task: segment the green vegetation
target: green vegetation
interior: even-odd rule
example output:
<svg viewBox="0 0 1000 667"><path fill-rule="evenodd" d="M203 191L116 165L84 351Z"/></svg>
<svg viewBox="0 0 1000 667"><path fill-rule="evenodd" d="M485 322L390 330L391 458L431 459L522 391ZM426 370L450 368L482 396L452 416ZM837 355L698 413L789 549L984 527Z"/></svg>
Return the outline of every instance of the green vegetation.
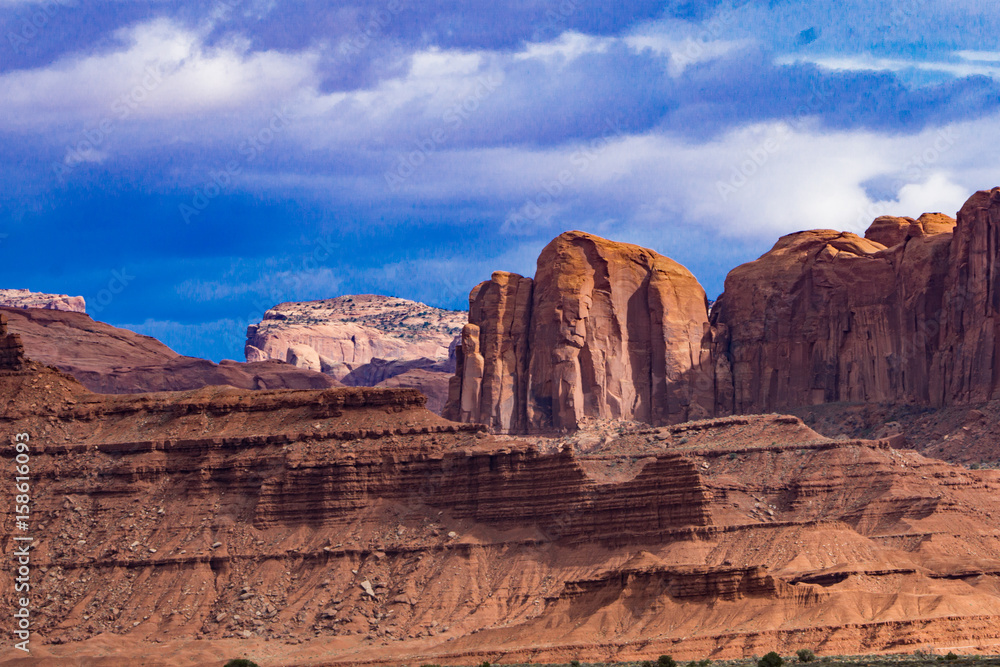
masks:
<svg viewBox="0 0 1000 667"><path fill-rule="evenodd" d="M953 652L943 655L917 650L907 654L818 656L813 655L812 661L825 667L941 667L944 663L951 667L1000 667L1000 656L957 655ZM661 656L661 660L652 660L621 662L587 662L577 659L569 663L552 663L548 665L516 663L504 663L503 667L575 667L578 663L587 667L658 667L672 664L677 667L756 667L771 654L762 658L722 659L714 660L706 659L687 661L680 664L670 656ZM795 658L787 657L781 660L783 667L795 662ZM799 661L810 662L801 658L796 651ZM420 667L438 667L434 665L423 665ZM774 652L775 657L782 657Z"/></svg>
<svg viewBox="0 0 1000 667"><path fill-rule="evenodd" d="M784 661L778 653L773 650L758 660L757 667L782 667Z"/></svg>
<svg viewBox="0 0 1000 667"><path fill-rule="evenodd" d="M805 648L797 650L797 655L799 662L812 662L816 657L815 653L812 650Z"/></svg>
<svg viewBox="0 0 1000 667"><path fill-rule="evenodd" d="M677 667L677 664L673 657L669 655L662 655L658 657L657 663L658 667Z"/></svg>
<svg viewBox="0 0 1000 667"><path fill-rule="evenodd" d="M224 667L259 667L258 664L250 660L243 658L233 659L226 663Z"/></svg>

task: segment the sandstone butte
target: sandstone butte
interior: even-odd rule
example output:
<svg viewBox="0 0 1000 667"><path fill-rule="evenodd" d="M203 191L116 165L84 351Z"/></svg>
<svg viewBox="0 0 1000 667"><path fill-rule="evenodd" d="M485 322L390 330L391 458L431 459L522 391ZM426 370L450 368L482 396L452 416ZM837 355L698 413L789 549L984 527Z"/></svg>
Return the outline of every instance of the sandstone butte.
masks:
<svg viewBox="0 0 1000 667"><path fill-rule="evenodd" d="M286 362L301 368L322 373L348 386L372 386L416 388L429 397L428 406L435 412L442 411L447 396L449 379L454 372L453 344L466 318L465 313L436 308L400 298L374 295L349 295L320 301L282 303L268 310L259 324L248 326L245 356L248 363L272 359Z"/></svg>
<svg viewBox="0 0 1000 667"><path fill-rule="evenodd" d="M462 422L481 422L503 433L540 433L571 430L588 418L622 418L664 425L702 416L775 412L826 404L855 403L931 407L977 405L997 398L1000 294L1000 188L973 195L954 219L942 214L925 214L918 219L882 217L875 220L864 236L830 230L813 230L783 236L763 257L733 269L709 314L703 290L685 268L648 250L573 231L560 236L542 251L534 280L502 272L473 289L445 415Z"/></svg>
<svg viewBox="0 0 1000 667"><path fill-rule="evenodd" d="M136 395L92 394L69 376L25 357L21 340L0 316L0 398L7 433L31 433L33 664L205 665L245 655L263 666L648 660L666 652L681 660L729 658L809 647L828 654L946 649L994 653L1000 643L1000 471L970 470L893 448L890 440L830 440L789 415L735 416L661 427L637 426L599 440L582 431L559 440L488 435L481 426L447 421L425 410L425 398L411 389L240 390L228 386ZM14 608L13 569L1 568L0 604ZM23 664L24 656L5 641L0 664ZM13 514L6 513L4 556L10 558ZM10 469L13 448L2 449Z"/></svg>
<svg viewBox="0 0 1000 667"><path fill-rule="evenodd" d="M584 416L666 423L708 416L714 407L707 301L705 293L692 274L676 262L638 246L608 241L582 232L566 232L555 239L542 251L534 280L506 272L494 273L492 279L475 287L470 295L469 323L463 328L456 369L444 415L462 422L482 422L501 432L572 431Z"/></svg>

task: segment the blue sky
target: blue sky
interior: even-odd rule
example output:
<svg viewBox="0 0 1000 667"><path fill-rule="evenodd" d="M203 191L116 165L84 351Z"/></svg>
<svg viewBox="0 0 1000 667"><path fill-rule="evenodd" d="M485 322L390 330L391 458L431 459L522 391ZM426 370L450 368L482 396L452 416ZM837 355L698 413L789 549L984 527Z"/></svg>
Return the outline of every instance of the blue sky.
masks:
<svg viewBox="0 0 1000 667"><path fill-rule="evenodd" d="M84 295L93 317L157 336L184 354L241 359L244 327L274 303L365 292L390 294L463 309L470 288L499 268L532 275L539 250L562 230L578 229L651 247L687 265L714 298L728 270L765 252L781 234L813 227L863 231L876 215L956 211L974 190L1000 185L1000 15L985 3L957 0L716 2L559 0L510 2L381 0L369 3L265 0L155 1L0 0L0 245L5 251L0 286Z"/></svg>

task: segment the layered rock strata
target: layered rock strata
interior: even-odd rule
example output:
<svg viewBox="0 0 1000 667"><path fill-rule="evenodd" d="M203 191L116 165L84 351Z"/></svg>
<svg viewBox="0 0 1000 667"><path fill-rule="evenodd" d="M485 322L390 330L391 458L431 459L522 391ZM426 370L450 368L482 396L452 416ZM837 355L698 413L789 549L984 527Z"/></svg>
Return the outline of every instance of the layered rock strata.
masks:
<svg viewBox="0 0 1000 667"><path fill-rule="evenodd" d="M32 551L33 655L80 664L164 654L172 665L202 664L223 654L245 655L264 664L363 663L470 663L503 656L519 662L634 661L669 653L681 659L723 659L811 645L837 654L961 645L980 652L999 637L1000 473L957 468L876 442L825 440L793 417L736 417L626 432L583 456L553 440L545 446L486 435L476 426L448 422L422 409L423 397L411 390L244 391L221 387L137 396L95 396L59 372L26 361L23 369L0 375L5 429L31 434L32 529L40 538ZM13 571L0 570L0 603L13 605ZM3 550L10 554L13 515L6 515Z"/></svg>

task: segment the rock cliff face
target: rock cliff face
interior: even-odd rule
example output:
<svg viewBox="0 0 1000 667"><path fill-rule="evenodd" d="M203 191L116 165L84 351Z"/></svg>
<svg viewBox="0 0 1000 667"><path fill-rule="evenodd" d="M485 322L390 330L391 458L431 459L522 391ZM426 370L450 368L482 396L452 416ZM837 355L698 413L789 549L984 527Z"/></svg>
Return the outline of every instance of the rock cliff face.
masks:
<svg viewBox="0 0 1000 667"><path fill-rule="evenodd" d="M30 309L47 309L82 313L86 313L86 304L83 296L75 296L38 293L25 289L0 289L0 307Z"/></svg>
<svg viewBox="0 0 1000 667"><path fill-rule="evenodd" d="M1000 237L1000 188L976 193L960 210L951 248L941 322L941 343L935 366L934 402L941 404L979 402L998 397L1000 386Z"/></svg>
<svg viewBox="0 0 1000 667"><path fill-rule="evenodd" d="M500 271L470 293L469 323L463 330L460 360L445 415L458 420L485 423L502 432L573 430L584 417L631 419L660 424L709 415L713 407L713 384L708 345L707 303L703 289L684 267L649 250L579 232L561 234L542 251L535 280Z"/></svg>
<svg viewBox="0 0 1000 667"><path fill-rule="evenodd" d="M427 392L431 409L440 412L447 396L447 383L454 370L450 347L466 320L464 313L435 308L420 303L392 297L372 295L350 295L319 301L281 304L267 311L259 324L248 327L245 354L248 362L275 359L324 374L349 386L409 386Z"/></svg>
<svg viewBox="0 0 1000 667"><path fill-rule="evenodd" d="M794 406L834 402L930 403L933 357L938 345L939 321L953 226L942 222L923 225L912 220L879 218L864 237L822 229L783 236L773 249L756 261L737 267L726 277L725 290L712 308L713 350L717 376L717 411L723 414L765 412ZM871 239L899 242L890 248Z"/></svg>
<svg viewBox="0 0 1000 667"><path fill-rule="evenodd" d="M522 432L526 428L529 345L529 329L531 318L533 280L512 273L496 271L490 280L475 287L470 295L469 323L463 328L456 373L451 389L451 401L445 412L459 421L487 423L505 432Z"/></svg>
<svg viewBox="0 0 1000 667"><path fill-rule="evenodd" d="M957 222L941 214L925 214L918 219L881 217L872 224L865 238L823 230L786 235L762 258L734 269L727 277L725 291L712 310L713 356L717 370L717 411L724 414L771 411L832 402L902 404L932 407L981 403L998 398L1000 351L1000 240L1000 189L976 193L958 213Z"/></svg>
<svg viewBox="0 0 1000 667"><path fill-rule="evenodd" d="M573 231L559 236L542 251L534 280L501 271L471 291L469 315L444 415L460 421L485 423L500 432L518 433L573 430L585 418L636 420L656 424L712 415L768 412L829 403L868 403L928 406L979 404L1000 396L1000 221L1000 188L975 194L954 218L931 212L916 219L884 216L875 220L864 236L830 230L813 230L783 236L768 253L729 272L723 294L713 303L709 328L704 293L689 271L651 251Z"/></svg>
<svg viewBox="0 0 1000 667"><path fill-rule="evenodd" d="M19 334L8 333L8 320L6 314L0 311L0 371L13 371L15 372L23 370L26 360L23 345Z"/></svg>

